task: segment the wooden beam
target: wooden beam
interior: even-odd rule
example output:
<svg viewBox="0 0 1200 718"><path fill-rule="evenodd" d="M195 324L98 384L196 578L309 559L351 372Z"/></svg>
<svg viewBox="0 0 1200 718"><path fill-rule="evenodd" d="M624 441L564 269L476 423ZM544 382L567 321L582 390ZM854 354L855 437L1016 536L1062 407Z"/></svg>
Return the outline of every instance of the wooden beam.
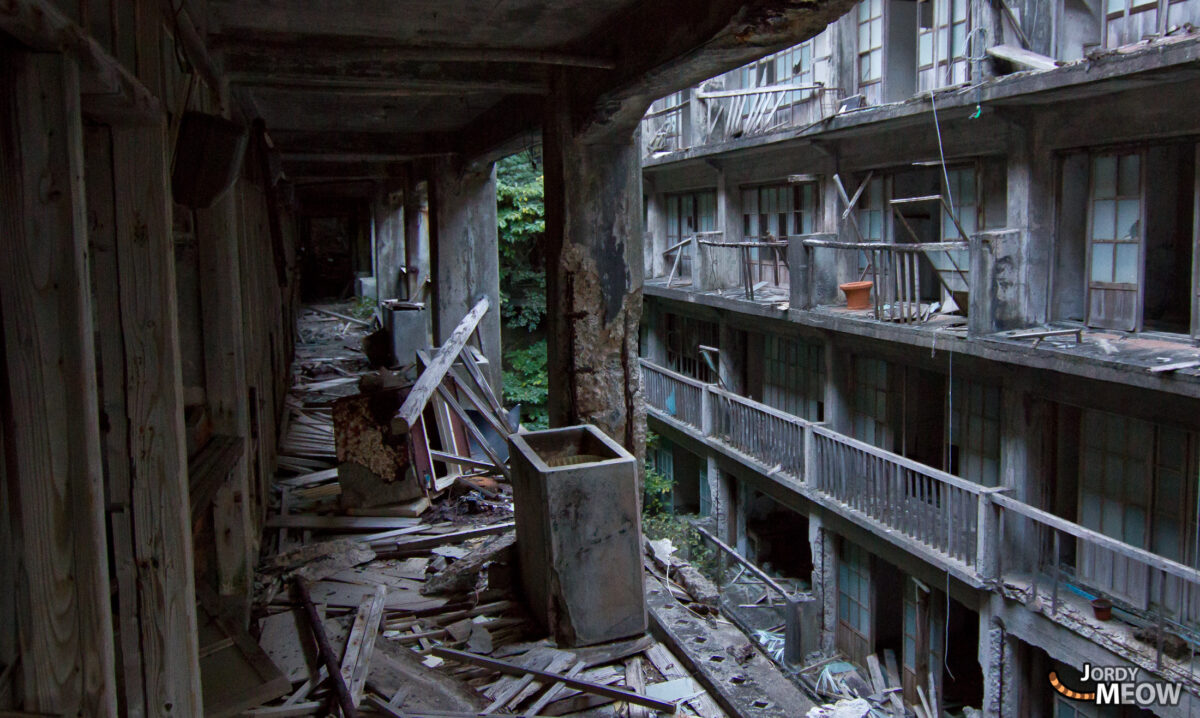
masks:
<svg viewBox="0 0 1200 718"><path fill-rule="evenodd" d="M466 315L434 356L429 366L420 376L398 411L392 423L394 432L406 432L416 423L432 395L442 383L445 376L490 306L489 299L485 295Z"/></svg>
<svg viewBox="0 0 1200 718"><path fill-rule="evenodd" d="M48 0L10 0L0 5L0 33L5 33L33 49L45 51L61 51L72 55L78 60L84 114L97 119L130 121L135 120L154 122L162 115L161 105L155 95L81 28L63 14Z"/></svg>
<svg viewBox="0 0 1200 718"><path fill-rule="evenodd" d="M0 245L5 259L0 262L0 337L5 353L0 362L0 395L10 514L18 522L11 535L19 564L16 590L24 705L27 711L67 715L116 716L117 700L102 489L102 463L90 282L87 274L86 217L78 69L68 55L0 50Z"/></svg>
<svg viewBox="0 0 1200 718"><path fill-rule="evenodd" d="M398 77L367 78L363 77L324 77L304 75L290 75L255 72L230 73L229 81L250 87L316 91L334 94L352 94L363 97L381 97L453 96L468 93L544 95L548 91L544 81L524 81L493 79L425 79Z"/></svg>
<svg viewBox="0 0 1200 718"><path fill-rule="evenodd" d="M397 45L391 38L340 38L325 36L311 36L292 40L272 39L260 32L254 32L252 37L243 38L227 32L214 38L214 45L225 52L227 69L233 72L255 68L254 57L259 54L271 55L274 63L308 63L345 64L413 62L447 64L455 63L558 66L612 70L617 66L612 60L592 55L515 48Z"/></svg>
<svg viewBox="0 0 1200 718"><path fill-rule="evenodd" d="M431 650L434 656L488 668L504 673L518 676L531 675L549 682L556 682L579 691L608 697L634 705L640 705L662 713L674 714L676 708L673 703L652 698L626 690L603 685L566 675L543 671L506 662L467 652L436 646Z"/></svg>
<svg viewBox="0 0 1200 718"><path fill-rule="evenodd" d="M125 454L109 459L128 461L130 471L132 524L137 575L142 658L147 710L170 704L176 716L202 716L184 427L171 212L165 125L113 128L113 155L117 238L116 249L128 427Z"/></svg>
<svg viewBox="0 0 1200 718"><path fill-rule="evenodd" d="M442 154L454 148L456 134L448 132L417 132L409 133L387 132L345 132L274 129L270 133L273 144L285 156L301 153L328 154L340 157L357 154L395 155L404 156L422 156L432 154Z"/></svg>

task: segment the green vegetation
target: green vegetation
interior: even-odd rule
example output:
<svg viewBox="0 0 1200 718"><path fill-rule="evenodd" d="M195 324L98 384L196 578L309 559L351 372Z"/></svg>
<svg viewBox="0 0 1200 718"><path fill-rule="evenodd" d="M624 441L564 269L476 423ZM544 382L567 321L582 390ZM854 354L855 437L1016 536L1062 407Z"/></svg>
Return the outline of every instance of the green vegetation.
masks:
<svg viewBox="0 0 1200 718"><path fill-rule="evenodd" d="M529 151L508 157L497 163L497 198L501 307L504 346L503 389L505 402L522 404L522 424L532 429L547 428L548 420L546 403L548 393L547 348L543 324L546 312L546 291L543 240L545 231L543 178L537 152Z"/></svg>
<svg viewBox="0 0 1200 718"><path fill-rule="evenodd" d="M522 421L527 428L534 429L548 428L548 417L546 405L548 393L548 377L546 369L546 342L544 338L523 349L512 349L505 352L504 359L505 368L503 372L505 401L510 404L520 404L522 408Z"/></svg>
<svg viewBox="0 0 1200 718"><path fill-rule="evenodd" d="M545 231L543 177L532 153L523 153L500 160L497 167L497 199L500 261L501 319L508 328L523 328L530 332L539 330L546 311L546 287L542 245Z"/></svg>

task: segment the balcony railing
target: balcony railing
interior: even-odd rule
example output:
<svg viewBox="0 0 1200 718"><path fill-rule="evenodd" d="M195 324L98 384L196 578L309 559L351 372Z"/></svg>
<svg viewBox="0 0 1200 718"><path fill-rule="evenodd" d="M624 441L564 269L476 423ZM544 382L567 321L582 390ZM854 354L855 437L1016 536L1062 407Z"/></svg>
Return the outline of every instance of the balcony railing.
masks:
<svg viewBox="0 0 1200 718"><path fill-rule="evenodd" d="M967 288L967 259L968 243L963 241L928 243L845 242L811 238L801 240L805 257L804 266L812 267L807 255L816 249L831 249L856 252L860 257L861 277L872 281L871 293L874 317L878 320L905 323L925 322L935 312L937 300L922 300L927 293L922 287L922 257L929 264L937 289L964 296ZM815 298L818 294L812 284L814 275L810 272L804 281L808 283L806 296Z"/></svg>
<svg viewBox="0 0 1200 718"><path fill-rule="evenodd" d="M998 571L1031 592L1030 599L1039 599L1052 616L1064 615L1064 604L1094 597L1106 597L1133 622L1154 627L1163 640L1157 640L1156 665L1161 667L1164 643L1173 634L1183 636L1193 643L1200 639L1195 625L1200 618L1200 571L1146 550L1128 544L1003 495L992 497L998 512L998 531L996 543L1003 547L998 553Z"/></svg>
<svg viewBox="0 0 1200 718"><path fill-rule="evenodd" d="M768 467L794 482L802 482L804 474L805 429L809 422L755 401L750 400L719 388L708 386L711 435L722 443Z"/></svg>
<svg viewBox="0 0 1200 718"><path fill-rule="evenodd" d="M903 535L974 569L978 564L979 537L978 524L981 496L996 491L821 427L813 427L813 470L808 485Z"/></svg>
<svg viewBox="0 0 1200 718"><path fill-rule="evenodd" d="M641 360L645 397L647 404L670 417L697 430L703 429L703 396L705 392L705 383L643 360Z"/></svg>
<svg viewBox="0 0 1200 718"><path fill-rule="evenodd" d="M1128 613L1133 622L1157 627L1160 636L1179 635L1193 641L1200 640L1195 624L1200 620L1200 570L1109 537L1004 495L1002 488L985 487L849 437L826 427L641 360L649 411L660 419L685 425L707 443L757 467L760 471L812 500L880 531L910 550L931 559L940 557L946 568L983 586L1001 579L1030 592L1050 606L1051 616L1061 615L1060 603L1068 597L1104 596ZM1163 640L1159 640L1157 667L1162 668Z"/></svg>

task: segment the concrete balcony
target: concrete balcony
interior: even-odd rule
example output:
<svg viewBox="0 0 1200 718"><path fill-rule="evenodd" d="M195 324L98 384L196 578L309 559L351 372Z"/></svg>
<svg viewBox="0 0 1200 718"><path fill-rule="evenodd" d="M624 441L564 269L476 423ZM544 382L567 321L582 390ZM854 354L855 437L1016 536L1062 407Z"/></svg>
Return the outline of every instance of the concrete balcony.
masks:
<svg viewBox="0 0 1200 718"><path fill-rule="evenodd" d="M1200 614L1200 570L1104 535L1005 495L1006 489L985 487L838 433L822 423L811 422L685 376L643 359L641 363L648 415L762 474L772 481L853 522L967 584L1025 605L1021 621L1037 614L1169 680L1180 680L1198 691L1190 649L1181 654L1178 645L1195 645ZM1102 622L1092 616L1088 600L1100 596L1112 600L1116 620Z"/></svg>

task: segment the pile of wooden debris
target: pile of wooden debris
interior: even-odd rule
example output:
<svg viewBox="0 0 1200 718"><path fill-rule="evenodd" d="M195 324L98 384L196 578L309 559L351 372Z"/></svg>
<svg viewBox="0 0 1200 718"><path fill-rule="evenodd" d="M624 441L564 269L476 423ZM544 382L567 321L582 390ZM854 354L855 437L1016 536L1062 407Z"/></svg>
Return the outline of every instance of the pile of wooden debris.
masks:
<svg viewBox="0 0 1200 718"><path fill-rule="evenodd" d="M505 438L519 429L516 418L503 409L467 341L488 304L478 304L441 348L416 352L418 376L352 362L339 347L328 356L307 356L299 363L280 431L277 496L268 516L248 633L230 625L215 602L203 618L214 625L202 653L207 715L310 716L371 714L392 716L527 715L619 715L648 718L656 712L723 718L722 712L665 646L646 635L606 644L570 649L557 647L526 613L516 589L515 533Z"/></svg>

